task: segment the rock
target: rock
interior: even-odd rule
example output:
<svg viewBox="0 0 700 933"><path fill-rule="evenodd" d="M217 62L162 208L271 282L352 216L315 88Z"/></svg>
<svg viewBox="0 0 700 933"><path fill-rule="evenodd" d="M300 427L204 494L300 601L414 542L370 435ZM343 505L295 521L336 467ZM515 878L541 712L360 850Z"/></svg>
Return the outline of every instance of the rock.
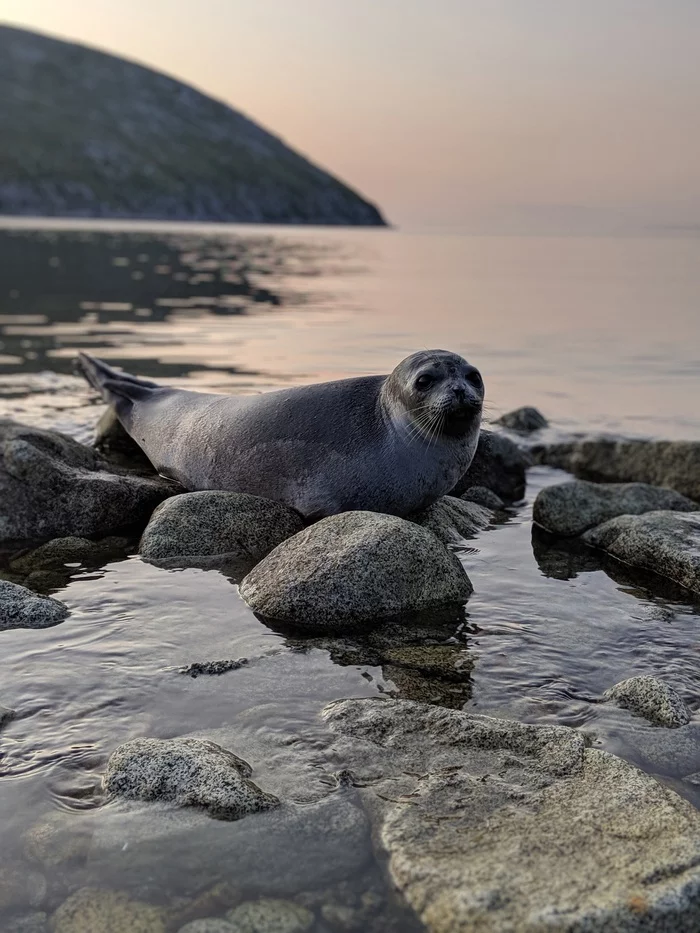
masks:
<svg viewBox="0 0 700 933"><path fill-rule="evenodd" d="M113 795L136 799L170 801L179 807L193 806L203 809L218 819L236 820L248 814L269 809L279 805L277 798L260 790L249 778L252 772L249 765L230 752L212 742L189 738L164 740L144 738L129 741L118 747L110 756L103 782L104 788Z"/></svg>
<svg viewBox="0 0 700 933"><path fill-rule="evenodd" d="M178 669L178 673L189 675L193 678L202 675L220 675L230 671L239 669L249 663L245 657L238 659L234 659L204 662L194 662Z"/></svg>
<svg viewBox="0 0 700 933"><path fill-rule="evenodd" d="M522 434L528 434L541 429L547 427L549 423L545 417L534 407L525 406L505 414L499 418L496 422L506 428Z"/></svg>
<svg viewBox="0 0 700 933"><path fill-rule="evenodd" d="M2 933L46 933L48 926L48 918L46 913L42 911L36 911L31 913L15 917L10 920L6 920Z"/></svg>
<svg viewBox="0 0 700 933"><path fill-rule="evenodd" d="M220 880L233 879L248 899L257 896L290 898L305 890L323 888L356 875L374 864L367 817L359 805L353 788L332 789L324 784L325 796L318 800L296 804L287 803L249 819L214 825L206 812L191 808L177 809L150 803L103 807L89 815L96 827L87 868L95 884L106 878L121 889L141 892L141 896L195 897ZM220 909L208 909L181 922L223 914L226 904ZM303 770L318 773L318 765Z"/></svg>
<svg viewBox="0 0 700 933"><path fill-rule="evenodd" d="M472 592L471 584L459 560L444 548L433 534L404 519L377 513L358 511L329 516L282 543L247 575L241 584L240 593L253 611L269 619L309 626L326 627L380 619L464 602Z"/></svg>
<svg viewBox="0 0 700 933"><path fill-rule="evenodd" d="M691 718L690 711L678 693L661 679L647 675L629 678L608 689L604 695L605 699L613 702L617 705L647 719L654 724L674 728L688 724Z"/></svg>
<svg viewBox="0 0 700 933"><path fill-rule="evenodd" d="M97 423L94 444L96 450L110 460L128 468L150 472L157 476L157 472L148 459L145 453L126 431L119 420L114 409L110 406L105 409Z"/></svg>
<svg viewBox="0 0 700 933"><path fill-rule="evenodd" d="M55 912L52 919L52 933L166 933L167 912L162 908L131 900L124 893L93 888L81 888L70 896Z"/></svg>
<svg viewBox="0 0 700 933"><path fill-rule="evenodd" d="M641 483L617 484L601 484L584 481L575 481L546 487L539 492L535 500L533 511L533 521L551 533L564 536L574 536L619 515L630 514L635 515L658 510L669 510L685 512L694 511L698 508L696 503L674 491Z"/></svg>
<svg viewBox="0 0 700 933"><path fill-rule="evenodd" d="M529 449L534 462L567 470L579 478L602 482L641 482L672 489L696 501L700 501L700 442L632 440L604 437L580 437L570 442L535 446Z"/></svg>
<svg viewBox="0 0 700 933"><path fill-rule="evenodd" d="M106 535L123 528L145 522L157 504L181 488L159 477L137 475L110 464L91 449L58 432L42 430L0 418L0 541L79 536Z"/></svg>
<svg viewBox="0 0 700 933"><path fill-rule="evenodd" d="M524 497L526 484L526 469L530 464L529 455L503 434L482 430L475 455L468 470L449 495L460 497L474 486L484 487L492 491L508 504L519 501Z"/></svg>
<svg viewBox="0 0 700 933"><path fill-rule="evenodd" d="M627 758L639 762L645 770L669 777L675 783L679 778L689 781L695 773L700 772L700 723L694 720L678 729L661 728L650 726L646 719L639 717L631 717L616 737L616 749Z"/></svg>
<svg viewBox="0 0 700 933"><path fill-rule="evenodd" d="M41 865L45 868L52 869L61 865L83 863L87 860L90 848L92 835L90 830L78 816L60 811L50 814L27 830L22 837L25 855L28 859Z"/></svg>
<svg viewBox="0 0 700 933"><path fill-rule="evenodd" d="M128 545L127 539L119 538L107 538L97 542L83 538L70 536L51 540L37 548L12 558L9 565L11 570L16 573L32 573L38 570L61 568L68 564L98 565Z"/></svg>
<svg viewBox="0 0 700 933"><path fill-rule="evenodd" d="M69 613L68 607L59 601L51 598L39 596L23 586L0 579L0 631L17 628L46 628L57 624L63 621Z"/></svg>
<svg viewBox="0 0 700 933"><path fill-rule="evenodd" d="M0 865L0 911L15 911L40 907L46 898L47 890L47 883L45 877L37 871L29 870L20 863L14 861Z"/></svg>
<svg viewBox="0 0 700 933"><path fill-rule="evenodd" d="M256 496L229 492L203 491L182 494L163 502L155 511L141 539L140 552L145 559L157 561L219 555L254 565L284 540L302 530L303 524L301 517L293 510L279 503Z"/></svg>
<svg viewBox="0 0 700 933"><path fill-rule="evenodd" d="M636 568L655 572L695 592L700 594L700 515L693 513L656 511L638 515L623 515L612 519L584 533L583 538L585 543L603 550L612 556Z"/></svg>
<svg viewBox="0 0 700 933"><path fill-rule="evenodd" d="M186 924L179 929L178 933L236 933L236 929L231 923L226 920L212 917L199 919Z"/></svg>
<svg viewBox="0 0 700 933"><path fill-rule="evenodd" d="M305 632L295 637L287 636L284 644L296 651L320 650L328 652L332 661L341 666L364 666L381 667L384 678L394 683L393 689L386 690L388 695L429 703L435 703L451 708L462 708L471 696L471 673L475 664L465 644L462 629L464 622L462 609L443 614L448 618L440 619L433 613L419 624L413 619L403 626L400 621L380 623L375 627L348 632L341 635L329 634L313 636Z"/></svg>
<svg viewBox="0 0 700 933"><path fill-rule="evenodd" d="M459 682L473 670L474 662L465 648L454 645L405 645L386 649L383 656L384 661L395 666L419 671L423 673Z"/></svg>
<svg viewBox="0 0 700 933"><path fill-rule="evenodd" d="M178 933L198 933L217 933L219 928L214 924L226 925L220 929L225 933L230 933L230 924L220 917L226 910L242 901L240 889L235 882L225 881L216 884L207 890L200 893L183 907L174 912L171 925L176 928L179 924L182 928ZM195 927L198 922L203 927Z"/></svg>
<svg viewBox="0 0 700 933"><path fill-rule="evenodd" d="M514 930L602 933L613 931L692 931L700 927L700 813L687 801L627 763L603 751L589 747L580 733L565 727L529 725L389 699L358 699L332 702L323 717L338 736L330 754L351 770L374 823L375 836L388 854L390 877L431 933L501 933Z"/></svg>
<svg viewBox="0 0 700 933"><path fill-rule="evenodd" d="M331 904L324 904L321 909L321 915L324 919L334 931L355 931L364 929L362 922L363 919L358 911L346 906Z"/></svg>
<svg viewBox="0 0 700 933"><path fill-rule="evenodd" d="M265 898L255 901L249 901L235 908L227 913L227 919L231 925L231 933L305 933L313 924L313 914L306 908L288 901Z"/></svg>
<svg viewBox="0 0 700 933"><path fill-rule="evenodd" d="M15 715L15 711L11 709L4 707L0 705L0 730L8 723L13 719Z"/></svg>
<svg viewBox="0 0 700 933"><path fill-rule="evenodd" d="M505 502L491 490L485 487L479 486L473 486L465 491L460 498L466 501L473 502L493 511L505 509Z"/></svg>
<svg viewBox="0 0 700 933"><path fill-rule="evenodd" d="M463 499L450 496L444 496L426 509L409 517L411 521L432 532L441 541L445 544L450 544L473 536L479 531L488 526L491 518L490 511L479 505Z"/></svg>

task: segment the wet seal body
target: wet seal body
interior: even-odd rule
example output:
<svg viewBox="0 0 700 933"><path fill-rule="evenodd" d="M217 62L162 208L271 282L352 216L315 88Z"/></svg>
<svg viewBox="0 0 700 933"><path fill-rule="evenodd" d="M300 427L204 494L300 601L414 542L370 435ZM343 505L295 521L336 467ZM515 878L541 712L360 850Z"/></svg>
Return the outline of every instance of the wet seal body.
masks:
<svg viewBox="0 0 700 933"><path fill-rule="evenodd" d="M285 503L311 520L349 510L368 510L403 516L426 507L451 490L470 465L478 440L483 399L483 383L477 370L458 355L442 350L416 352L401 362L389 376L360 377L249 396L212 395L165 387L117 371L87 354L81 354L78 364L83 375L115 409L119 420L159 472L193 491L211 489L250 493Z"/></svg>

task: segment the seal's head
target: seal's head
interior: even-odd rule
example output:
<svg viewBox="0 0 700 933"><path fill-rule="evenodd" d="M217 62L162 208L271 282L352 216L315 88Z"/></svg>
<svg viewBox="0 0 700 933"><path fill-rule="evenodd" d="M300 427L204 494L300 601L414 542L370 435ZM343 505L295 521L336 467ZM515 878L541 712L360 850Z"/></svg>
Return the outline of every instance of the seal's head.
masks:
<svg viewBox="0 0 700 933"><path fill-rule="evenodd" d="M394 417L403 412L412 437L419 436L428 441L451 438L463 440L479 431L484 395L484 385L479 371L460 356L446 350L429 350L416 352L402 361L387 378L383 387L383 395Z"/></svg>

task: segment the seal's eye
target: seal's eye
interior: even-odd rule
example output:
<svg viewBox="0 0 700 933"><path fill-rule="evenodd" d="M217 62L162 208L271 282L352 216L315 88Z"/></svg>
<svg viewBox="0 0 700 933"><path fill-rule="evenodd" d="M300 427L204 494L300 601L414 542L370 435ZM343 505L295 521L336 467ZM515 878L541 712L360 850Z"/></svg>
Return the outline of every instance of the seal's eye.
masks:
<svg viewBox="0 0 700 933"><path fill-rule="evenodd" d="M467 381L475 388L478 390L482 390L484 385L480 373L476 370L472 370L466 377Z"/></svg>
<svg viewBox="0 0 700 933"><path fill-rule="evenodd" d="M415 385L418 390L425 391L433 384L434 380L433 376L429 374L423 374L417 378Z"/></svg>

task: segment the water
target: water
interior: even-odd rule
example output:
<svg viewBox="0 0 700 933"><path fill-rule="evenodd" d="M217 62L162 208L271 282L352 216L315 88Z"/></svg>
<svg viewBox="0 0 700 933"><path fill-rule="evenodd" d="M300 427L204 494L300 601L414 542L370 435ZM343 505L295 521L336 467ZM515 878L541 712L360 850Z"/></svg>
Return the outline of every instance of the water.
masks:
<svg viewBox="0 0 700 933"><path fill-rule="evenodd" d="M225 903L263 894L295 898L314 909L317 931L346 929L327 906L351 907L357 929L413 929L391 891L366 834L345 847L345 832L326 832L328 806L361 827L354 803L332 778L317 712L331 699L388 692L536 722L561 723L584 729L595 743L642 766L700 805L700 744L696 724L677 732L663 731L599 702L604 689L632 674L655 673L676 686L696 710L700 705L700 608L686 594L627 576L621 569L557 553L532 536L531 505L539 487L566 478L561 472L540 467L530 472L526 501L460 553L476 590L464 613L435 622L434 637L462 640L475 663L470 681L458 687L395 676L358 644L285 636L266 628L246 608L229 579L217 570L158 570L133 556L96 568L68 567L53 592L73 610L67 621L47 631L4 631L0 703L18 711L0 738L0 808L4 828L2 865L20 866L23 880L8 893L0 886L0 909L7 918L37 905L49 912L85 883L169 908L173 930L196 898L221 881L236 884L208 913L223 913ZM64 430L87 441L100 410L86 387L71 374L71 359L81 347L144 376L203 390L250 392L350 375L386 371L416 348L442 346L461 352L482 369L490 417L523 404L535 404L553 421L549 434L590 429L666 438L700 439L700 239L479 238L368 231L172 226L50 224L37 233L27 221L0 233L0 414ZM227 825L202 818L185 838L163 836L168 818L153 805L132 815L102 800L98 778L113 747L132 736L178 736L192 733L212 737L251 762L257 783L282 797L293 817L284 832L262 816ZM186 678L175 669L195 660L248 657L249 665L219 677ZM35 826L56 828L51 857L37 853Z"/></svg>

